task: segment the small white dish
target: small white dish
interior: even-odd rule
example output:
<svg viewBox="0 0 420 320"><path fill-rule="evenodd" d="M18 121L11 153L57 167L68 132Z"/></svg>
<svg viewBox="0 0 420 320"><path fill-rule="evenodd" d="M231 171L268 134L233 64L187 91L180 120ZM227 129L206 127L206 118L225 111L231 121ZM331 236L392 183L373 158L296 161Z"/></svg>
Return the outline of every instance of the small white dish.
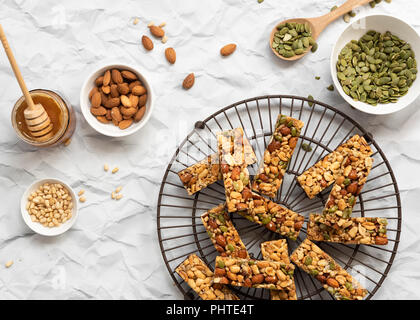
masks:
<svg viewBox="0 0 420 320"><path fill-rule="evenodd" d="M106 64L92 72L86 79L82 87L80 94L80 105L83 116L91 127L101 134L112 137L122 137L131 135L141 129L149 120L154 107L154 93L150 83L146 80L149 78L145 73L145 71L140 71L138 67L120 63L115 63L113 64ZM147 90L147 94L146 111L142 119L137 123L133 123L129 128L122 130L118 127L112 124L104 124L98 121L90 112L91 104L89 98L89 94L94 86L94 82L98 77L103 75L106 71L111 69L128 70L136 74Z"/></svg>
<svg viewBox="0 0 420 320"><path fill-rule="evenodd" d="M331 73L335 87L342 97L351 105L363 112L371 114L388 114L396 112L403 109L412 103L420 95L420 79L415 80L405 96L399 98L396 103L380 104L373 106L363 102L355 101L343 91L340 83L337 78L336 63L340 52L349 41L360 39L367 31L372 30L383 33L388 31L404 40L410 44L416 56L416 60L420 59L420 37L416 31L407 23L395 17L388 15L381 14L379 15L367 15L355 21L348 26L338 38L331 54L330 65Z"/></svg>
<svg viewBox="0 0 420 320"><path fill-rule="evenodd" d="M65 232L71 228L74 224L77 218L78 214L77 203L77 199L76 195L70 186L63 182L59 180L55 179L42 179L31 184L24 193L21 199L21 214L24 221L29 228L35 232L41 235L46 236L56 236L61 234ZM39 187L45 183L58 183L64 186L69 192L72 198L73 206L72 217L68 220L62 224L56 227L45 227L40 223L31 221L30 214L26 211L26 207L30 194L39 188Z"/></svg>

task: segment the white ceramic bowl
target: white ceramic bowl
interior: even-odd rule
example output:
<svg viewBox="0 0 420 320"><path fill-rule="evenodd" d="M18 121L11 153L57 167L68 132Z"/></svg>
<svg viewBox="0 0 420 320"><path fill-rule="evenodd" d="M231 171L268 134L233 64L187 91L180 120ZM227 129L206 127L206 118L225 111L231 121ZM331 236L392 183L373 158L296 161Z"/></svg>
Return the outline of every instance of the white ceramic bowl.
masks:
<svg viewBox="0 0 420 320"><path fill-rule="evenodd" d="M71 228L75 222L77 218L78 213L77 204L77 198L74 192L70 186L63 182L59 180L55 179L42 179L31 184L24 193L21 199L21 214L23 219L27 226L35 232L41 235L48 236L56 236L61 234L65 232ZM45 227L41 224L37 222L32 221L29 214L26 209L28 198L32 192L36 190L43 184L48 182L49 183L59 183L65 187L69 192L72 198L73 206L72 217L61 225L57 227Z"/></svg>
<svg viewBox="0 0 420 320"><path fill-rule="evenodd" d="M80 95L80 105L83 116L92 128L104 135L114 137L122 137L130 135L136 132L144 126L148 121L152 113L154 105L153 101L154 99L154 94L151 86L147 79L148 78L144 71L139 71L138 67L130 65L118 63L113 64L108 64L104 65L90 74L86 79L82 87ZM91 104L89 100L89 93L94 86L94 82L97 78L105 73L105 71L111 69L128 70L136 74L147 90L146 112L142 119L137 123L133 123L129 128L122 130L112 124L104 124L100 122L91 114L90 110Z"/></svg>
<svg viewBox="0 0 420 320"><path fill-rule="evenodd" d="M344 92L337 78L336 63L340 52L345 45L352 40L359 40L367 31L372 30L383 33L388 31L406 41L410 44L418 62L420 58L420 37L416 31L409 25L405 22L392 16L380 14L382 15L368 15L363 17L349 25L339 37L332 51L330 62L331 74L336 88L342 97L351 105L361 111L371 114L389 114L401 110L411 104L420 94L420 79L415 80L405 96L399 98L396 103L380 104L373 106L363 102L355 101Z"/></svg>

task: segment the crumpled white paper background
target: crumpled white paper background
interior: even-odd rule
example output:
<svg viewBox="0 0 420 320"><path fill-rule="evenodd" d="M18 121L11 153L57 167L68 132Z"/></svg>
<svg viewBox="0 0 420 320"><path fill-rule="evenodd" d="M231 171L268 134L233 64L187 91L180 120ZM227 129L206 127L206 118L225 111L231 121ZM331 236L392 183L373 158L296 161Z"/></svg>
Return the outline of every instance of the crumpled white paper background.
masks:
<svg viewBox="0 0 420 320"><path fill-rule="evenodd" d="M351 109L336 93L325 89L332 81L329 70L329 55L335 40L347 25L340 19L327 28L319 39L319 50L296 63L287 63L277 60L268 47L268 35L276 22L289 18L321 15L342 1L290 1L268 0L258 5L257 0L167 1L151 0L133 1L70 1L0 0L0 19L29 88L56 89L71 101L77 112L77 129L70 146L36 151L18 140L9 121L13 104L21 94L4 52L0 56L0 299L149 299L182 298L169 276L161 256L156 234L156 206L160 183L167 164L178 144L192 128L195 121L202 119L224 106L245 98L267 94L291 94L314 97L338 108L353 117L372 133L390 161L399 184L403 207L403 226L398 254L389 274L374 298L391 299L420 298L420 272L418 266L420 260L418 199L420 190L420 124L419 100L403 111L393 115L377 117L365 115ZM135 64L148 73L156 94L155 109L150 121L137 135L123 139L113 139L99 135L84 121L79 108L79 92L84 79L98 65L110 60ZM26 187L33 181L45 177L56 177L64 180L76 190L85 189L87 202L80 205L79 219L70 231L56 238L45 238L32 233L24 224L20 216L19 200ZM402 18L420 32L418 16L420 2L413 0L394 0L392 4L382 3L372 10L368 5L356 12L390 13ZM167 23L165 30L169 39L166 46L154 39L155 49L146 53L140 43L141 36L149 33L146 26L150 21ZM238 44L237 52L223 60L219 53L220 47L232 41ZM182 80L190 71L196 74L196 84L187 92L181 88ZM169 65L164 57L164 49L170 45L177 50L176 65ZM110 193L119 185L123 186L124 198L118 202L110 200ZM116 175L102 171L104 163L121 168ZM15 264L7 270L3 264L12 259ZM136 25L131 24L135 16L141 21Z"/></svg>

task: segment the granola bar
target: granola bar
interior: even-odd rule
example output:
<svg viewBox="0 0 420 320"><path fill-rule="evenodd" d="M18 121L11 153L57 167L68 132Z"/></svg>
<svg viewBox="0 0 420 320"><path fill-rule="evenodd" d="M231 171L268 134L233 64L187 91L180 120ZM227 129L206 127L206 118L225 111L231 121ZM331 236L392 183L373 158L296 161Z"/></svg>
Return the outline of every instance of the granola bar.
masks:
<svg viewBox="0 0 420 320"><path fill-rule="evenodd" d="M296 240L303 225L304 221L304 217L301 215L278 204L253 192L252 195L254 208L245 212L237 212L242 216L251 221L264 226L271 231L278 233L291 239Z"/></svg>
<svg viewBox="0 0 420 320"><path fill-rule="evenodd" d="M294 270L294 265L280 262L264 261L217 256L216 259L215 278L213 282L223 284L229 284L235 286L239 286L259 288L285 290L294 290L294 284L293 278Z"/></svg>
<svg viewBox="0 0 420 320"><path fill-rule="evenodd" d="M178 266L175 270L188 285L204 300L240 300L236 295L232 293L230 289L223 285L214 283L214 274L200 258L194 254L191 254L185 261Z"/></svg>
<svg viewBox="0 0 420 320"><path fill-rule="evenodd" d="M225 256L245 258L249 258L249 255L244 244L243 243L228 214L225 209L225 205L222 204L208 211L201 216L202 221L213 244L221 256Z"/></svg>
<svg viewBox="0 0 420 320"><path fill-rule="evenodd" d="M219 161L219 157L218 153L214 153L206 158L183 170L178 173L178 175L189 195L191 195L203 189L219 180L222 180L222 175L220 169ZM257 161L257 159L253 149L248 140L244 136L244 144L245 162L249 165L251 165Z"/></svg>
<svg viewBox="0 0 420 320"><path fill-rule="evenodd" d="M313 198L322 191L334 183L341 173L344 160L348 150L357 143L361 145L368 146L364 138L357 135L355 135L341 145L334 151L325 156L325 157L310 168L297 177L297 180L309 198ZM369 147L368 153L369 157L372 153Z"/></svg>
<svg viewBox="0 0 420 320"><path fill-rule="evenodd" d="M226 204L228 212L236 212L249 210L253 208L253 202L248 169L244 157L243 129L239 128L238 129L221 132L217 136L221 167L224 183L226 198Z"/></svg>
<svg viewBox="0 0 420 320"><path fill-rule="evenodd" d="M283 239L278 240L270 241L261 244L261 252L264 260L281 262L286 264L290 263L288 252L287 240ZM295 287L293 290L270 290L270 294L271 300L297 300Z"/></svg>
<svg viewBox="0 0 420 320"><path fill-rule="evenodd" d="M269 144L264 153L264 157L257 174L254 179L252 186L253 190L270 197L274 198L282 182L287 167L297 143L300 131L304 125L302 121L283 115L279 115L276 123L276 127Z"/></svg>
<svg viewBox="0 0 420 320"><path fill-rule="evenodd" d="M342 166L343 170L336 180L336 181L330 193L325 207L323 211L323 223L332 226L337 223L337 221L343 218L347 219L350 217L354 206L356 202L356 197L360 194L370 172L373 160L370 156L371 150L363 138L354 142L349 148L344 150L345 159Z"/></svg>
<svg viewBox="0 0 420 320"><path fill-rule="evenodd" d="M305 239L295 251L291 254L291 260L300 268L320 281L325 289L337 300L362 300L368 293L347 271L342 268L326 253L308 239Z"/></svg>
<svg viewBox="0 0 420 320"><path fill-rule="evenodd" d="M387 226L388 221L384 218L377 218L361 217L346 219L340 219L335 226L331 227L321 223L321 215L314 214L310 214L307 233L308 235L308 239L316 241L322 241L335 242L349 244L367 244L386 245L388 242L386 225Z"/></svg>

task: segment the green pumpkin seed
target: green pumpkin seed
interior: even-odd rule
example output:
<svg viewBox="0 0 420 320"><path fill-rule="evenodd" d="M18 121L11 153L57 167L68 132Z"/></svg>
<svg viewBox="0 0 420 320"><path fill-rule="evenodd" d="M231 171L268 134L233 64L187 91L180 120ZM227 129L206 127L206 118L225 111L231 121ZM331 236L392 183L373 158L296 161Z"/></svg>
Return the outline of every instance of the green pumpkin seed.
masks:
<svg viewBox="0 0 420 320"><path fill-rule="evenodd" d="M311 108L314 104L314 102L310 101L308 101L308 104ZM308 100L314 100L313 96L311 95L309 95L308 98Z"/></svg>
<svg viewBox="0 0 420 320"><path fill-rule="evenodd" d="M332 84L326 88L330 91L334 91L334 87Z"/></svg>
<svg viewBox="0 0 420 320"><path fill-rule="evenodd" d="M303 143L301 146L302 149L306 152L310 152L312 151L312 147L308 144L307 143Z"/></svg>

